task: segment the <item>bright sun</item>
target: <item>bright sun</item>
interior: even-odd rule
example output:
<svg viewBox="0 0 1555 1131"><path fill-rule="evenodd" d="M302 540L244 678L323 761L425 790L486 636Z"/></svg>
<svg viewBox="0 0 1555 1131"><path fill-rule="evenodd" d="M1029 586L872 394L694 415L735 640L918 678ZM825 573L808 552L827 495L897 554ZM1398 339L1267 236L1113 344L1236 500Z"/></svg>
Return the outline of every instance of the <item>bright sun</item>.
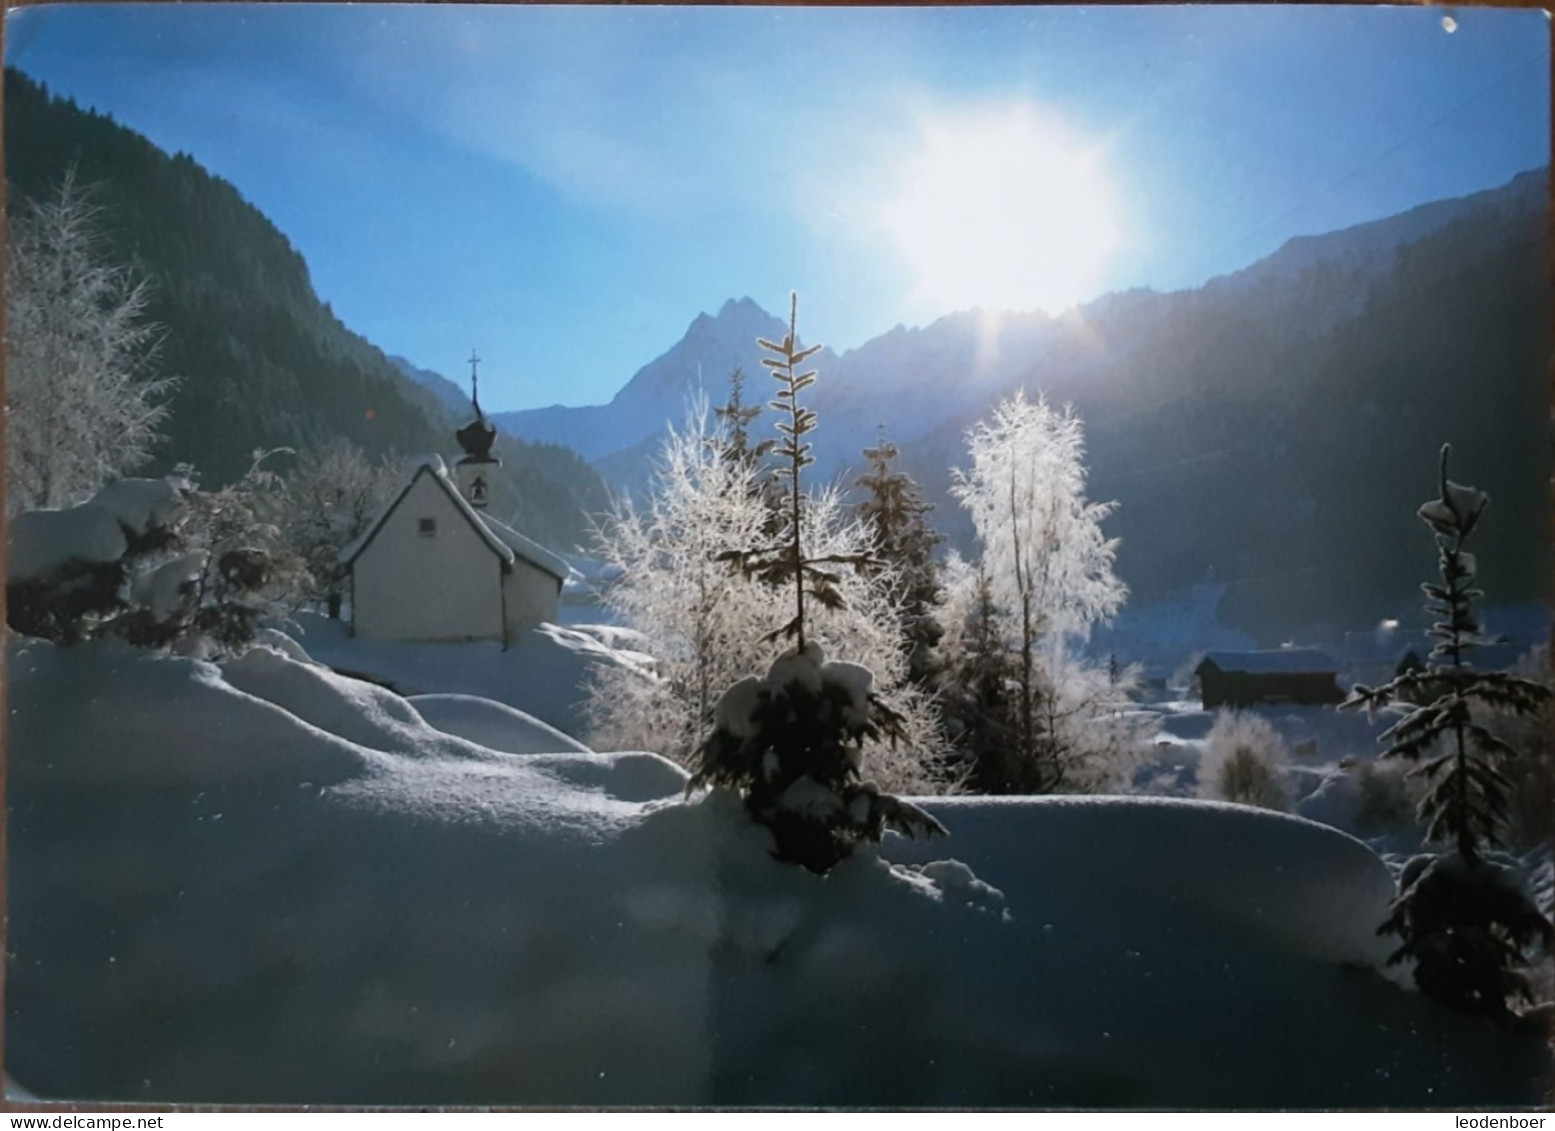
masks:
<svg viewBox="0 0 1555 1131"><path fill-rule="evenodd" d="M878 215L911 270L915 302L942 312L979 306L991 311L1040 308L1054 314L1095 295L1119 238L1116 201L1100 147L1088 144L1057 120L1027 103L999 109L930 117L923 122L919 148L900 164Z"/></svg>

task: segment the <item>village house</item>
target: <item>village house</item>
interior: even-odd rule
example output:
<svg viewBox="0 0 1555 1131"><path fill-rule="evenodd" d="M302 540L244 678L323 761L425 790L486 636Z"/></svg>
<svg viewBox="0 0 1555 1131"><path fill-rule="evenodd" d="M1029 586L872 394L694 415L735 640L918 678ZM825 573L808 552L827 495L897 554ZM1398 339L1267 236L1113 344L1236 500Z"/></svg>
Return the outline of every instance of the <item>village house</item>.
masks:
<svg viewBox="0 0 1555 1131"><path fill-rule="evenodd" d="M1341 702L1346 696L1337 683L1338 665L1324 653L1313 649L1284 648L1264 651L1208 651L1194 672L1199 681L1203 708L1238 707L1269 703L1331 704Z"/></svg>
<svg viewBox="0 0 1555 1131"><path fill-rule="evenodd" d="M480 410L477 391L472 400L476 418L455 434L463 453L451 472L435 453L413 460L407 482L372 525L340 554L339 561L348 584L352 633L375 639L427 641L501 640L504 648L535 624L557 621L560 594L569 570L566 561L490 515L487 510L492 481L501 461L491 453L497 431Z"/></svg>

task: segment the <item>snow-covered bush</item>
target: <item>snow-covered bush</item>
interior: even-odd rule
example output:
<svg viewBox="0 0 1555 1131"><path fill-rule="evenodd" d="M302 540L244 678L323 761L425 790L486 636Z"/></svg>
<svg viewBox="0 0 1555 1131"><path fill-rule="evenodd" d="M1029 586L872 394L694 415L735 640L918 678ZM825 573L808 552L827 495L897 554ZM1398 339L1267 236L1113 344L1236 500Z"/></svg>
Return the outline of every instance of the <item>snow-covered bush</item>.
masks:
<svg viewBox="0 0 1555 1131"><path fill-rule="evenodd" d="M215 491L195 491L190 498L189 513L183 528L183 543L190 557L200 562L200 572L188 592L188 600L163 622L158 634L165 638L209 643L222 652L241 652L252 640L262 618L284 614L302 598L308 578L305 562L288 544L283 530L288 504L283 480L263 465L271 452L255 451L250 469L240 481Z"/></svg>
<svg viewBox="0 0 1555 1131"><path fill-rule="evenodd" d="M1384 831L1412 826L1415 822L1420 796L1414 782L1402 771L1369 761L1362 761L1353 768L1359 797L1356 815L1357 827L1364 831Z"/></svg>
<svg viewBox="0 0 1555 1131"><path fill-rule="evenodd" d="M1199 766L1198 776L1201 795L1268 809L1285 810L1289 801L1283 778L1289 752L1285 740L1266 719L1253 712L1219 711L1206 740L1205 750Z"/></svg>
<svg viewBox="0 0 1555 1131"><path fill-rule="evenodd" d="M132 587L141 583L141 575L159 569L158 558L176 549L189 498L188 483L178 479L125 479L106 485L88 501L69 508L23 511L10 521L7 569L7 623L13 631L63 644L79 643L109 630L133 608Z"/></svg>
<svg viewBox="0 0 1555 1131"><path fill-rule="evenodd" d="M119 480L106 485L87 502L64 510L24 511L11 522L7 587L8 623L17 632L68 644L110 634L144 647L177 645L192 650L240 651L252 640L261 617L280 611L278 601L294 593L301 565L279 545L279 532L270 519L277 482L257 462L241 482L214 492L200 492L184 477Z"/></svg>
<svg viewBox="0 0 1555 1131"><path fill-rule="evenodd" d="M775 856L823 874L865 841L878 841L888 827L909 836L945 832L940 823L916 806L881 791L874 781L861 780L864 741L893 735L899 719L873 695L873 673L861 665L826 660L821 647L813 641L790 649L773 662L764 678L748 677L727 688L716 705L714 730L701 750L701 765L691 785L723 785L739 791L751 816L773 834Z"/></svg>
<svg viewBox="0 0 1555 1131"><path fill-rule="evenodd" d="M1410 773L1429 783L1419 809L1429 839L1451 846L1444 855L1415 859L1401 878L1400 893L1383 928L1403 940L1391 961L1415 960L1415 980L1423 991L1453 1008L1487 1014L1504 1023L1512 1018L1507 999L1531 1000L1525 950L1537 940L1549 941L1553 929L1513 870L1487 856L1487 851L1506 844L1514 782L1507 771L1519 761L1519 751L1485 724L1513 717L1536 717L1551 699L1550 687L1526 676L1475 669L1469 659L1485 639L1474 604L1483 593L1475 586L1477 562L1464 546L1490 504L1485 492L1448 480L1449 445L1441 450L1438 496L1418 508L1438 544L1441 584L1424 584L1435 645L1424 668L1404 672L1376 690L1359 684L1343 706L1376 709L1397 702L1415 705L1404 718L1378 736L1386 748L1381 756L1414 763Z"/></svg>
<svg viewBox="0 0 1555 1131"><path fill-rule="evenodd" d="M1059 650L1049 654L1043 665L1038 689L1043 746L1057 774L1046 785L1046 791L1058 793L1098 793L1114 791L1130 778L1147 755L1155 719L1138 711L1133 696L1139 685L1139 667L1118 668L1093 664L1078 656Z"/></svg>

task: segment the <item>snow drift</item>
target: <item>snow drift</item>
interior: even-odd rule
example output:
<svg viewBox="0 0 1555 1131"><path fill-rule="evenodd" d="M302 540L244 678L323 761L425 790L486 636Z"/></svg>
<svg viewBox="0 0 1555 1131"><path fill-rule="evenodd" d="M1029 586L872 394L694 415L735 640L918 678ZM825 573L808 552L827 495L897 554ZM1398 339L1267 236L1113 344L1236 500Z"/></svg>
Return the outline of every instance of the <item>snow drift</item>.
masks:
<svg viewBox="0 0 1555 1131"><path fill-rule="evenodd" d="M896 842L846 861L823 879L771 860L767 839L726 792L682 802L683 772L652 754L504 752L430 726L413 703L273 650L221 666L95 644L66 649L30 641L11 649L8 1071L38 1096L158 1101L511 1104L689 1104L1352 1107L1534 1103L1544 1095L1542 1046L1449 1014L1365 968L1387 877L1363 845L1306 821L1200 803L960 800L925 803L953 832L932 847ZM432 702L444 725L503 742L500 709ZM509 743L533 745L537 730L513 720Z"/></svg>

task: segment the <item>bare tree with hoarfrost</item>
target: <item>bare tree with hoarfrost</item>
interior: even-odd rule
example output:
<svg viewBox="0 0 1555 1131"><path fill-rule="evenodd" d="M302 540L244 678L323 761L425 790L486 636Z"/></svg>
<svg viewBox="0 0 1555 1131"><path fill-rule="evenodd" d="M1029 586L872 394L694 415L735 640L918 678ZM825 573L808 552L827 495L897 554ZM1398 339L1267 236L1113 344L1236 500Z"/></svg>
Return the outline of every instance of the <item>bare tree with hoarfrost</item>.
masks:
<svg viewBox="0 0 1555 1131"><path fill-rule="evenodd" d="M281 525L284 540L305 565L304 599L324 602L332 618L339 616L342 593L337 561L340 550L362 535L391 498L400 478L389 460L371 461L363 450L348 440L339 439L301 453L284 481L284 514Z"/></svg>
<svg viewBox="0 0 1555 1131"><path fill-rule="evenodd" d="M160 329L146 319L148 283L105 257L99 211L69 173L55 193L43 201L22 201L9 223L7 244L6 295L7 434L6 439L7 511L62 507L83 500L106 482L145 462L168 410L161 401L174 385L173 379L155 376L151 369Z"/></svg>
<svg viewBox="0 0 1555 1131"><path fill-rule="evenodd" d="M710 431L706 404L696 403L684 428L671 430L661 449L646 502L640 507L629 498L618 498L596 529L595 548L606 568L618 576L603 596L612 613L642 636L641 648L652 661L644 668L598 667L592 675L587 706L592 744L602 748L641 748L687 762L707 731L715 698L755 657L754 639L771 605L771 595L715 560L730 545L742 545L759 538L768 514L756 491L756 470L750 461L724 459L716 433Z"/></svg>
<svg viewBox="0 0 1555 1131"><path fill-rule="evenodd" d="M1113 572L1116 544L1100 527L1115 505L1086 501L1083 427L1072 411L1055 411L1041 398L1031 402L1020 389L969 433L970 471L956 471L953 493L969 510L982 547L982 569L1006 641L1013 642L1011 735L1021 791L1036 792L1081 788L1105 778L1097 762L1113 760L1132 746L1118 735L1127 697L1120 685L1094 677L1072 649L1097 623L1112 617L1126 597L1126 588Z"/></svg>
<svg viewBox="0 0 1555 1131"><path fill-rule="evenodd" d="M602 749L649 749L689 764L712 728L714 709L722 692L754 670L765 670L774 655L767 631L791 609L791 590L732 569L718 557L732 547L758 545L769 536L771 513L752 463L726 459L725 430L711 426L705 406L693 405L686 425L670 432L659 455L647 500L640 504L620 498L596 531L596 552L616 579L605 591L604 602L621 622L638 632L644 662L637 666L600 665L591 673L587 703L591 746ZM844 607L808 609L809 632L833 654L867 663L901 720L905 741L867 743L864 756L870 775L886 788L935 793L946 785L933 710L925 694L909 686L893 594L899 587L890 573L862 577L848 570L834 579ZM869 544L869 532L833 490L808 498L806 553L818 557L857 553Z"/></svg>

